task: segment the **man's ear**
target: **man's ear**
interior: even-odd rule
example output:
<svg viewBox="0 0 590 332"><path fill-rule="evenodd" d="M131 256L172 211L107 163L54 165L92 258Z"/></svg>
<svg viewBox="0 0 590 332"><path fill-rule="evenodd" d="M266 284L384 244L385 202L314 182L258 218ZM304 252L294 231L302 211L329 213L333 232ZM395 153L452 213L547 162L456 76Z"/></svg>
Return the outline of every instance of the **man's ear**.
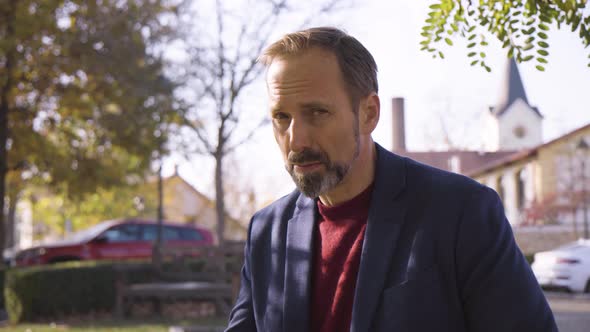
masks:
<svg viewBox="0 0 590 332"><path fill-rule="evenodd" d="M371 93L366 97L362 98L359 106L359 130L361 134L371 134L376 127L378 123L380 115L380 101L379 96L375 93Z"/></svg>

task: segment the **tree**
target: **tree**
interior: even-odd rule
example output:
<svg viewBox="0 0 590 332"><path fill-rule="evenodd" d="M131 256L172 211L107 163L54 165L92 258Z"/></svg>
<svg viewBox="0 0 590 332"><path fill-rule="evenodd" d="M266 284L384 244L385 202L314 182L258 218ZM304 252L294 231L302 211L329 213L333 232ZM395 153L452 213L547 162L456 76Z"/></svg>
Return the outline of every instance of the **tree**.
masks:
<svg viewBox="0 0 590 332"><path fill-rule="evenodd" d="M435 4L431 5L429 14L422 29L421 49L432 53L434 57L444 58L444 54L439 50L437 45L443 41L449 45L453 45L452 39L458 37L465 38L468 42L467 47L469 51L467 55L471 60L471 66L479 65L489 72L491 68L485 62L486 54L484 50L488 43L483 33L487 31L497 38L507 50L507 57L515 57L518 62L527 62L535 59L537 70L544 71L547 60L549 44L547 33L553 23L558 29L569 27L573 33L578 33L582 44L587 48L590 44L590 14L585 11L587 0L559 0L555 1L539 0L483 0L479 1L449 0L440 0Z"/></svg>
<svg viewBox="0 0 590 332"><path fill-rule="evenodd" d="M187 78L186 93L191 95L187 101L189 108L183 125L194 138L191 142L195 152L213 158L215 164L214 179L217 225L216 234L222 245L225 221L224 166L225 157L250 139L257 129L268 122L262 111L248 119L244 118L244 91L260 78L264 68L257 63L257 59L279 24L295 12L303 12L294 6L294 2L286 0L266 0L239 2L232 2L232 8L225 7L221 0L216 0L212 11L207 11L207 16L198 21L193 18L198 14L191 14L189 20L203 22L210 26L188 31L189 34L199 36L198 44L192 43L187 44L189 64L184 66ZM329 0L312 10L313 14L302 20L297 20L304 26L317 15L340 9L343 1L337 0Z"/></svg>
<svg viewBox="0 0 590 332"><path fill-rule="evenodd" d="M106 220L137 217L153 219L156 213L157 205L156 190L142 191L147 186L143 184L132 186L109 188L98 188L95 192L84 195L81 199L74 201L66 199L64 195L54 195L49 192L38 194L43 191L37 190L29 194L34 195L33 214L33 223L38 226L43 223L49 233L43 235L61 235L65 233L65 222L68 220L75 232ZM138 202L140 192L142 196Z"/></svg>
<svg viewBox="0 0 590 332"><path fill-rule="evenodd" d="M1 1L0 9L0 197L6 197L6 175L28 182L39 181L70 199L78 199L100 187L106 188L138 182L149 168L154 157L164 152L167 126L175 118L173 92L175 86L163 73L164 64L155 46L171 35L172 29L163 23L162 16L174 14L175 7L158 0L142 1L102 1L98 2L49 0L41 2L30 1ZM0 248L4 248L4 213L0 213ZM4 200L0 200L0 211L4 211Z"/></svg>

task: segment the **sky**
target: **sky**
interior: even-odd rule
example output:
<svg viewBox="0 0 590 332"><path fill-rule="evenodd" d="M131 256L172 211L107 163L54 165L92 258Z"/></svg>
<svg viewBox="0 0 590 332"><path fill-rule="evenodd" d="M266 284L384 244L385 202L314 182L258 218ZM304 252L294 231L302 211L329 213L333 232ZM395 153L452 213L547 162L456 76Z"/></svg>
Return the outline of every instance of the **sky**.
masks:
<svg viewBox="0 0 590 332"><path fill-rule="evenodd" d="M439 150L445 147L441 144L440 125L442 120L451 130L451 135L457 144L476 149L482 145L481 134L483 114L497 101L507 61L504 49L490 37L490 44L486 51L488 64L493 68L490 74L480 67L470 67L464 40L455 39L452 47L441 47L446 59L433 59L428 53L419 50L420 34L423 21L427 18L428 6L433 2L424 0L404 1L359 0L351 9L318 19L313 25L330 25L343 29L356 38L373 54L378 66L379 92L381 100L381 120L373 135L374 140L387 148L391 148L391 97L405 97L406 143L409 150ZM590 84L589 49L584 49L578 36L567 30L552 30L549 35L550 53L545 73L534 68L533 62L518 65L530 105L538 107L543 116L543 141L548 141L586 124L590 123ZM260 129L250 142L230 157L229 163L236 171L227 177L239 188L255 190L258 201L262 205L292 191L294 186L286 172L269 125ZM189 160L173 155L165 161L164 174L170 175L177 164L179 173L197 189L213 198L213 162L208 158L197 156ZM264 82L263 78L252 87L246 102L253 109L268 113ZM275 39L291 31L292 25L278 24Z"/></svg>

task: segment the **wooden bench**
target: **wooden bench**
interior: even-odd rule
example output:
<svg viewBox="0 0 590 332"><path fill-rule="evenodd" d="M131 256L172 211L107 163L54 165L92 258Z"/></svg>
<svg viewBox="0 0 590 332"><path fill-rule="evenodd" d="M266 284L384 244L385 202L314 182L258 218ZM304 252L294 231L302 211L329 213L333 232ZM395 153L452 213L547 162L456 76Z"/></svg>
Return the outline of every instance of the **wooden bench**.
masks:
<svg viewBox="0 0 590 332"><path fill-rule="evenodd" d="M153 277L149 282L135 283L126 282L128 273L133 272L134 267L128 266L119 268L117 285L116 314L122 317L127 316L131 313L131 306L134 302L147 300L154 303L154 311L161 315L161 303L165 301L186 300L193 300L214 303L217 314L228 314L239 290L239 274L243 253L243 246L234 244L222 247L215 246L195 247L178 247L164 246L161 250L161 260L152 264L150 270Z"/></svg>

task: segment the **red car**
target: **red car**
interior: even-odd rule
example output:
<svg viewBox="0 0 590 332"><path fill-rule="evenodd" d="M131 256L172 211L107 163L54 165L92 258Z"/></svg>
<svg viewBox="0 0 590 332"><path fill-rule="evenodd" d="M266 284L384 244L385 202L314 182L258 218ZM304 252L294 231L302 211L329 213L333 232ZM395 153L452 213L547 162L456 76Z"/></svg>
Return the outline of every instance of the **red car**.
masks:
<svg viewBox="0 0 590 332"><path fill-rule="evenodd" d="M157 223L153 221L127 219L123 220L106 221L74 234L69 238L63 241L37 246L20 251L15 258L15 266L27 266L68 261L87 260L114 260L137 259L151 259L153 246L157 236ZM165 222L162 229L162 243L178 246L201 246L213 244L213 236L209 231L190 225L169 223Z"/></svg>

